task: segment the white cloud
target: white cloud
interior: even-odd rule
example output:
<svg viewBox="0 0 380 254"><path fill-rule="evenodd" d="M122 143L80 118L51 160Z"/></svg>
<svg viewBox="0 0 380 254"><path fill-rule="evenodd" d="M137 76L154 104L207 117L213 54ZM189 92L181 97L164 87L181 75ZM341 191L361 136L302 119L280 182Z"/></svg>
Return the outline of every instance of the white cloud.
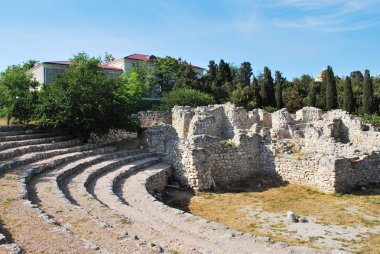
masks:
<svg viewBox="0 0 380 254"><path fill-rule="evenodd" d="M295 0L282 0L278 1L270 1L265 7L270 9L277 8L291 8L296 9L298 13L297 17L280 17L274 20L274 24L279 27L286 28L309 28L327 32L339 32L359 30L371 27L378 26L380 22L380 18L378 14L380 13L380 0L364 0L360 1L352 0L321 0L317 1Z"/></svg>

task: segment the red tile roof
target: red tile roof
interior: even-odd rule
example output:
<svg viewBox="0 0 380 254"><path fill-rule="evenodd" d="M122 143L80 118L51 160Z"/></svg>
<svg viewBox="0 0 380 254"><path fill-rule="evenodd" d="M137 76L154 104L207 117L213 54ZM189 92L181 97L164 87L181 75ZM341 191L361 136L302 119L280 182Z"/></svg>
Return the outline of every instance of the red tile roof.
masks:
<svg viewBox="0 0 380 254"><path fill-rule="evenodd" d="M133 54L131 55L130 55L124 58L130 59L141 60L150 60L151 55L150 57L150 55L138 54Z"/></svg>
<svg viewBox="0 0 380 254"><path fill-rule="evenodd" d="M70 61L52 61L50 62L43 62L43 64L64 65L66 66L70 64ZM102 69L109 70L119 71L123 71L122 69L114 67L108 66L104 64L100 65L99 65Z"/></svg>

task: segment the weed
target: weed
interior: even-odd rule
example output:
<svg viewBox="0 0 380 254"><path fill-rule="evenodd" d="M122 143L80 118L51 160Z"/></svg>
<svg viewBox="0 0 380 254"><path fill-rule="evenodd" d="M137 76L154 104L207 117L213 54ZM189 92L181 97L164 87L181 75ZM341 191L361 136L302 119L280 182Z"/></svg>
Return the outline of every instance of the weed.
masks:
<svg viewBox="0 0 380 254"><path fill-rule="evenodd" d="M7 175L3 178L6 180L17 180L17 176L15 175Z"/></svg>
<svg viewBox="0 0 380 254"><path fill-rule="evenodd" d="M5 200L7 202L12 202L17 200L17 198L13 196L8 196L10 197L6 197Z"/></svg>
<svg viewBox="0 0 380 254"><path fill-rule="evenodd" d="M121 224L126 225L131 225L134 223L132 221L126 218L122 218L124 219L121 219Z"/></svg>
<svg viewBox="0 0 380 254"><path fill-rule="evenodd" d="M221 143L222 144L228 147L232 148L233 147L237 147L236 143L232 142L234 141L228 140L225 140L221 141Z"/></svg>

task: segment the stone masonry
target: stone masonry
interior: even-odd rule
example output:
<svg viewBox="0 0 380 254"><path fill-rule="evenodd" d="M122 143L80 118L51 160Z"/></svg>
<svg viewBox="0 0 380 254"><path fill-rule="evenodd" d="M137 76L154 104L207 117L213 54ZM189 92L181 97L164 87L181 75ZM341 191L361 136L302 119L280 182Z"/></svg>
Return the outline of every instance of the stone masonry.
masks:
<svg viewBox="0 0 380 254"><path fill-rule="evenodd" d="M356 187L364 186L370 183L380 183L380 133L371 126L363 123L358 119L341 110L334 110L323 114L322 110L311 107L306 107L298 111L293 115L282 109L271 114L259 109L248 112L243 108L229 104L215 105L194 108L188 107L174 107L172 111L171 124L162 124L156 125L146 130L143 135L144 144L150 151L164 154L166 162L171 163L174 169L174 176L182 184L198 190L204 190L229 184L241 180L259 175L265 175L293 183L314 187L324 192L346 192Z"/></svg>

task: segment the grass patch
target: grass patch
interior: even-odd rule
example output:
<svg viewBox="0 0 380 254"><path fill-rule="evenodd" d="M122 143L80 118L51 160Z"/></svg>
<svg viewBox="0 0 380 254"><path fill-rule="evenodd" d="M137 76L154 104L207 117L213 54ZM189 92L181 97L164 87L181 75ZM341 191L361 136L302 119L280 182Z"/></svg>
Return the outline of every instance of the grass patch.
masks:
<svg viewBox="0 0 380 254"><path fill-rule="evenodd" d="M132 221L126 218L122 218L124 219L121 219L120 223L121 221L121 224L126 225L131 225L134 223Z"/></svg>
<svg viewBox="0 0 380 254"><path fill-rule="evenodd" d="M228 147L232 148L233 147L237 147L236 143L230 140L224 140L220 142L222 143L220 144L222 144Z"/></svg>
<svg viewBox="0 0 380 254"><path fill-rule="evenodd" d="M5 201L9 203L12 202L16 201L17 199L17 197L11 196L8 197L7 198L6 196Z"/></svg>
<svg viewBox="0 0 380 254"><path fill-rule="evenodd" d="M16 180L19 178L15 175L6 175L4 178L4 180Z"/></svg>

